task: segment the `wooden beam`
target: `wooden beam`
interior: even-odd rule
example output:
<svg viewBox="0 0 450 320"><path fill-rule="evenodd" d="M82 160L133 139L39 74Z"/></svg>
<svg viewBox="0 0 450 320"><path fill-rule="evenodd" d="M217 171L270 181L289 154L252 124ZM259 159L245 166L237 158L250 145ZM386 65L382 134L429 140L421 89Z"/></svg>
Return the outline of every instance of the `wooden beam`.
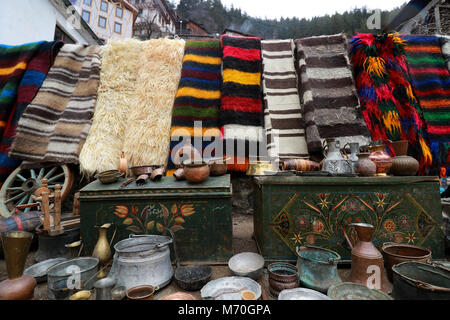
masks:
<svg viewBox="0 0 450 320"><path fill-rule="evenodd" d="M442 33L441 21L440 17L440 13L439 6L436 6L434 9L435 18L436 24L436 29L437 33Z"/></svg>

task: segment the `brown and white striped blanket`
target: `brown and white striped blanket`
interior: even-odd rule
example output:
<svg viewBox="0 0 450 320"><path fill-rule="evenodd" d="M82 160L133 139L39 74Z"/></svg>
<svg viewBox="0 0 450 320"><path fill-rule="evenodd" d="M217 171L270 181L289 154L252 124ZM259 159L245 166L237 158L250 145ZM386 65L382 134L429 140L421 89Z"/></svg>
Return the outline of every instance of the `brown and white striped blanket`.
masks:
<svg viewBox="0 0 450 320"><path fill-rule="evenodd" d="M362 145L370 144L370 134L363 119L348 56L346 36L342 34L337 35L313 37L296 40L297 50L297 57L299 61L300 77L299 88L304 110L304 117L306 128L306 135L309 152L321 152L324 139L333 138L339 140L342 148L346 143L356 142Z"/></svg>
<svg viewBox="0 0 450 320"><path fill-rule="evenodd" d="M265 112L265 124L267 136L267 147L269 155L275 161L297 158L309 158L306 142L304 126L302 118L302 113L297 85L297 74L295 68L295 59L294 54L295 46L293 40L266 40L261 42L263 61L263 85Z"/></svg>
<svg viewBox="0 0 450 320"><path fill-rule="evenodd" d="M78 156L89 132L96 102L99 79L100 59L100 47L80 45L66 44L61 49L40 90L33 101L24 112L19 122L16 135L9 154L10 157L28 161L41 162L78 163Z"/></svg>

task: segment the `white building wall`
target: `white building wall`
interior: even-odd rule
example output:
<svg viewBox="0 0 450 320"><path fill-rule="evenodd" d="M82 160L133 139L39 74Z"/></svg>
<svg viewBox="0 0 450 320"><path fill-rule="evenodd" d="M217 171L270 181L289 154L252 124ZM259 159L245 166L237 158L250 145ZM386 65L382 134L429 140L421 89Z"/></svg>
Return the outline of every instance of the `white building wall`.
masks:
<svg viewBox="0 0 450 320"><path fill-rule="evenodd" d="M66 19L52 4L50 0L2 0L0 12L0 43L10 45L17 45L45 40L46 41L54 41L56 23L76 42L81 43L92 43L92 39L85 39L80 32L76 30L68 23Z"/></svg>
<svg viewBox="0 0 450 320"><path fill-rule="evenodd" d="M122 39L131 38L133 35L133 13L129 10L123 7L123 14L122 18L116 17L116 5L112 3L108 2L108 12L100 11L101 4L101 0L92 0L91 6L84 4L82 0L71 1L81 16L83 10L90 12L90 20L88 23L92 30L96 33L98 37L105 40L110 39ZM100 27L99 24L99 17L101 16L107 19L106 28ZM114 25L115 27L115 22L122 24L122 30L121 34L115 32Z"/></svg>

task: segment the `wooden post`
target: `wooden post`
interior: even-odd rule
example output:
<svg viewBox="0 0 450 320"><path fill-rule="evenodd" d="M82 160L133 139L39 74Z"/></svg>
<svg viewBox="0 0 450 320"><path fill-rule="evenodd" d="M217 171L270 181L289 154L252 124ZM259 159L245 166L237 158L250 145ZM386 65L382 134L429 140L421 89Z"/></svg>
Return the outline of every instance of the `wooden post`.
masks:
<svg viewBox="0 0 450 320"><path fill-rule="evenodd" d="M50 216L50 211L49 196L49 192L43 192L41 193L42 201L42 209L44 212L44 230L48 232L49 232L51 227Z"/></svg>
<svg viewBox="0 0 450 320"><path fill-rule="evenodd" d="M80 195L80 192L76 192L74 196L73 209L73 216L79 216L80 214L80 203L79 199Z"/></svg>
<svg viewBox="0 0 450 320"><path fill-rule="evenodd" d="M442 34L442 29L440 15L440 10L439 6L436 6L434 9L435 18L436 24L436 32L440 34L441 32Z"/></svg>
<svg viewBox="0 0 450 320"><path fill-rule="evenodd" d="M56 186L55 184L54 199L54 228L59 230L61 218L61 185L57 184Z"/></svg>

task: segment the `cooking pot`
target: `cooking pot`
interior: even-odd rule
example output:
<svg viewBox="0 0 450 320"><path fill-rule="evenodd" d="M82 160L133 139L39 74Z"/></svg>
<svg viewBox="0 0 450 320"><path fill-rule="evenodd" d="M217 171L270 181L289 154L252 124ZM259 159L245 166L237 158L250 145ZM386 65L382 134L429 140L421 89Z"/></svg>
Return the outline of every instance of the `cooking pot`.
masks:
<svg viewBox="0 0 450 320"><path fill-rule="evenodd" d="M150 285L156 287L162 288L169 284L174 274L174 271L171 262L169 244L174 243L174 237L173 232L169 230L173 238L165 236L151 235L130 235L130 238L119 242L114 246L115 252L113 263L110 273L109 278L115 278L117 286L124 286L127 290L136 287Z"/></svg>

